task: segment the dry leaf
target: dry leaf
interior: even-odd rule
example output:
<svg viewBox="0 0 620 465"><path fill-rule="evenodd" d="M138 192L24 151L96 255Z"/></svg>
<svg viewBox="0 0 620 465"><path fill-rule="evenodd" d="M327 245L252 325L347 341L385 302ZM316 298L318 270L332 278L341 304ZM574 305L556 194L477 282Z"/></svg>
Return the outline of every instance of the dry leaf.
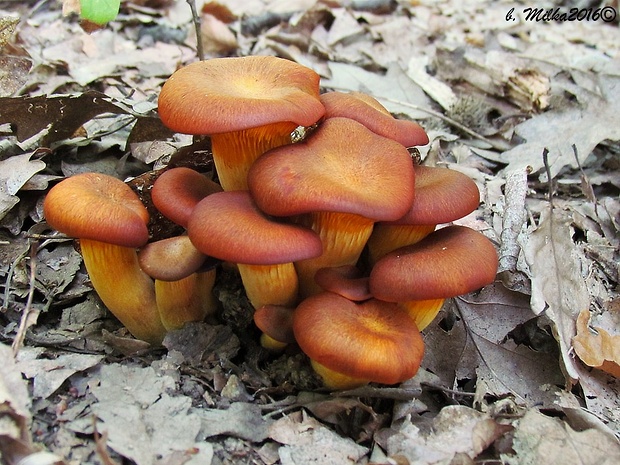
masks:
<svg viewBox="0 0 620 465"><path fill-rule="evenodd" d="M205 53L216 55L225 55L237 49L238 45L236 37L226 24L211 14L203 14L201 24L201 34Z"/></svg>
<svg viewBox="0 0 620 465"><path fill-rule="evenodd" d="M563 380L556 354L552 351L535 351L523 345L517 345L513 339L512 333L515 328L522 326L533 317L527 296L507 289L499 282L484 288L480 293L458 297L454 300L456 321L449 331L445 331L446 322L436 321L425 331L426 350L423 366L438 375L446 386L456 388L465 380L476 380L476 399L481 400L488 394L498 397L514 396L522 403L529 406L540 404L552 409L558 384L562 384Z"/></svg>
<svg viewBox="0 0 620 465"><path fill-rule="evenodd" d="M532 409L520 420L514 434L513 447L515 454L501 456L508 465L613 465L620 463L620 446L617 441L605 434L593 429L577 432L560 420L548 417Z"/></svg>
<svg viewBox="0 0 620 465"><path fill-rule="evenodd" d="M46 168L46 163L40 160L31 160L33 153L16 155L0 161L0 220L20 201L16 194L33 175Z"/></svg>
<svg viewBox="0 0 620 465"><path fill-rule="evenodd" d="M567 378L567 383L572 384L579 378L571 352L572 340L576 333L575 322L580 311L589 309L590 299L582 269L581 260L572 238L571 219L566 213L550 206L542 211L538 227L531 235L524 249L526 259L530 269L532 285L531 308L537 314L545 313L554 324L554 334L559 344L562 359Z"/></svg>
<svg viewBox="0 0 620 465"><path fill-rule="evenodd" d="M487 415L465 406L449 406L442 409L430 424L425 427L419 428L410 423L404 423L399 431L387 440L387 451L389 456L403 456L411 463L429 465L448 465L452 463L453 458L459 454L466 454L470 459L474 459L499 437L511 428L505 425L500 425Z"/></svg>
<svg viewBox="0 0 620 465"><path fill-rule="evenodd" d="M0 48L5 46L16 29L20 21L18 17L4 16L0 18Z"/></svg>
<svg viewBox="0 0 620 465"><path fill-rule="evenodd" d="M191 457L201 464L209 464L213 455L212 447L204 442L197 443L201 422L199 415L191 410L191 398L180 395L172 397L167 391L176 387L172 377L156 373L153 369L112 364L103 366L92 384L92 392L99 402L92 404L92 410L102 422L96 425L99 432L108 432L108 446L120 454L135 461L137 465L153 465L164 462L179 452L185 452L187 458Z"/></svg>
<svg viewBox="0 0 620 465"><path fill-rule="evenodd" d="M613 320L614 316L619 316L606 314L607 329L589 322L592 317L589 310L585 309L580 312L577 321L577 334L573 339L573 346L577 355L589 366L598 368L620 378L620 334L616 334L619 327L618 321Z"/></svg>
<svg viewBox="0 0 620 465"><path fill-rule="evenodd" d="M501 160L508 163L509 170L530 166L533 172L537 172L543 168L542 153L546 147L549 151L549 166L553 178L566 166L577 168L574 151L572 145L576 146L581 165L596 146L607 139L616 141L620 139L619 99L617 97L620 93L620 77L598 76L596 80L599 87L598 94L576 87L571 88L580 101L580 105L564 109L552 110L536 116L518 125L514 131L527 141L501 154Z"/></svg>
<svg viewBox="0 0 620 465"><path fill-rule="evenodd" d="M43 353L43 348L37 348L23 347L19 352L17 358L19 368L27 378L32 378L34 382L32 397L45 399L50 396L71 376L78 372L84 371L97 365L104 357L99 355L77 354L63 354L53 359L39 358Z"/></svg>
<svg viewBox="0 0 620 465"><path fill-rule="evenodd" d="M356 444L350 439L342 437L312 418L303 413L286 416L276 421L270 426L269 435L272 439L284 445L279 450L281 465L314 465L319 463L323 465L336 465L355 464L368 453L368 449Z"/></svg>

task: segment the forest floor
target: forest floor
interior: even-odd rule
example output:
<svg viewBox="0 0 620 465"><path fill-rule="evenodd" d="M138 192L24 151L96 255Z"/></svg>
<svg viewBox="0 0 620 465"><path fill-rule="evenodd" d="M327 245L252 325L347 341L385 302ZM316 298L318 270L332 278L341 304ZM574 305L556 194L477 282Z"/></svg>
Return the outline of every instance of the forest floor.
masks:
<svg viewBox="0 0 620 465"><path fill-rule="evenodd" d="M500 272L494 285L448 301L435 321L424 331L425 357L416 377L398 386L371 385L353 391L331 392L321 388L306 359L293 347L278 355L262 350L237 275L221 272L215 288L222 310L212 320L169 334L159 350L131 338L95 297L73 242L49 229L41 209L47 190L63 178L85 171L103 172L148 188L150 175L171 161L210 170L209 152L177 151L192 144L192 137L171 133L157 118L157 98L163 82L179 67L197 60L196 39L188 2L159 0L123 1L120 16L100 30L85 32L75 15L63 15L61 4L44 0L37 2L0 1L0 273L2 280L0 395L0 452L3 463L32 463L173 465L178 464L532 464L620 464L620 256L620 36L617 1L542 2L339 0L235 0L200 4L205 57L275 55L296 61L320 73L322 90L362 91L376 97L397 117L418 121L427 131L431 143L418 149L423 164L459 170L477 182L482 201L477 211L457 222L483 232L498 247ZM534 16L533 7L556 14Z"/></svg>

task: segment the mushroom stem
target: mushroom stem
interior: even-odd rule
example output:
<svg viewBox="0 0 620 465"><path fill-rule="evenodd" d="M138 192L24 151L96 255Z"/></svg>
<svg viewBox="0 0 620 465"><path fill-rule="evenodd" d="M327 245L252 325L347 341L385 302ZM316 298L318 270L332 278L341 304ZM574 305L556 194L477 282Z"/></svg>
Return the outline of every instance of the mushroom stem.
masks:
<svg viewBox="0 0 620 465"><path fill-rule="evenodd" d="M312 229L320 236L323 247L323 253L319 257L297 261L295 267L299 276L300 296L304 298L322 292L322 288L315 282L315 273L322 268L356 264L372 232L374 222L370 219L356 214L333 212L315 212L298 216L296 222Z"/></svg>
<svg viewBox="0 0 620 465"><path fill-rule="evenodd" d="M248 190L247 183L247 174L254 161L261 155L270 149L291 143L291 134L298 125L292 122L280 122L254 128L224 133L214 134L211 137L213 158L220 183L225 191L238 190Z"/></svg>
<svg viewBox="0 0 620 465"><path fill-rule="evenodd" d="M405 310L414 321L419 330L421 331L427 327L435 318L441 309L446 299L440 298L439 299L415 300L399 303L399 306Z"/></svg>
<svg viewBox="0 0 620 465"><path fill-rule="evenodd" d="M320 376L325 387L334 390L345 390L352 389L363 386L369 383L370 380L350 376L328 368L315 360L310 359L310 362L312 367L316 374Z"/></svg>
<svg viewBox="0 0 620 465"><path fill-rule="evenodd" d="M105 305L135 337L155 345L161 344L166 331L161 322L156 302L153 281L139 266L136 250L132 248L115 245L89 239L81 239L80 244L84 262L94 288Z"/></svg>
<svg viewBox="0 0 620 465"><path fill-rule="evenodd" d="M370 265L373 266L380 259L387 254L401 247L414 244L418 242L435 230L436 224L422 225L397 225L393 224L377 223L374 227L373 232L368 241L368 256Z"/></svg>
<svg viewBox="0 0 620 465"><path fill-rule="evenodd" d="M182 279L171 281L155 280L155 294L160 317L163 325L168 330L174 330L182 328L186 322L201 321L208 315L214 313L217 307L217 301L212 293L216 275L216 269L207 271L194 273Z"/></svg>
<svg viewBox="0 0 620 465"><path fill-rule="evenodd" d="M295 307L298 297L298 278L293 263L289 262L287 263L268 265L253 265L238 263L237 265L243 284L247 296L256 310L264 305L278 305L286 307Z"/></svg>

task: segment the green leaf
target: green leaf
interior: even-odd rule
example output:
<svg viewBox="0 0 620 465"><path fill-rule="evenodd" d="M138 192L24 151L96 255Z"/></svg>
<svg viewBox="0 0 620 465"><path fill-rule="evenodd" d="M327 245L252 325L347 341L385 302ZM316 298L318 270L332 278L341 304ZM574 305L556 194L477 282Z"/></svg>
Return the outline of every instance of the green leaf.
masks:
<svg viewBox="0 0 620 465"><path fill-rule="evenodd" d="M103 25L115 19L118 14L120 6L120 0L80 0L80 5L81 9L80 16L83 19L99 25Z"/></svg>

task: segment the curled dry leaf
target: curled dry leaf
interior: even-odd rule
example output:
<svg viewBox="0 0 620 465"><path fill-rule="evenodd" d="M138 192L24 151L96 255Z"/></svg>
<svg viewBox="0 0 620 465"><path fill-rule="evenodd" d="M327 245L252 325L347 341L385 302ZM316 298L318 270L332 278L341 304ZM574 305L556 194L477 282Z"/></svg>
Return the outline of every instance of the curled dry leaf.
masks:
<svg viewBox="0 0 620 465"><path fill-rule="evenodd" d="M609 331L600 326L590 325L591 321L591 314L587 309L583 309L580 313L577 319L577 335L573 339L573 346L580 359L589 366L598 368L620 379L620 334L613 334L613 332L618 326L608 318L609 327Z"/></svg>
<svg viewBox="0 0 620 465"><path fill-rule="evenodd" d="M575 322L580 311L590 307L590 298L582 272L582 260L572 239L571 219L568 215L551 206L541 212L541 219L537 229L532 233L524 249L526 260L530 268L532 285L531 308L537 315L544 312L554 323L554 334L559 343L561 355L567 378L567 384L574 383L579 377L571 351L571 342L576 333Z"/></svg>

